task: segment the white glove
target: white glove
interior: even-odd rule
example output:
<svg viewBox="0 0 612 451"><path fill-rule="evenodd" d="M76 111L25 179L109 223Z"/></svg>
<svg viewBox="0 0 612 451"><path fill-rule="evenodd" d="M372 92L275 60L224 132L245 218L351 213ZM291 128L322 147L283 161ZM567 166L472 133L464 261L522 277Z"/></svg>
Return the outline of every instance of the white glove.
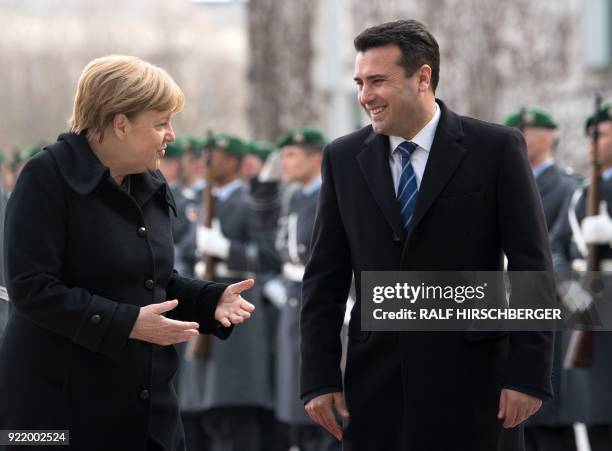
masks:
<svg viewBox="0 0 612 451"><path fill-rule="evenodd" d="M573 280L567 280L560 284L558 289L563 303L569 311L573 313L577 311L580 312L587 310L589 308L593 301L592 295L585 290L580 282Z"/></svg>
<svg viewBox="0 0 612 451"><path fill-rule="evenodd" d="M205 279L206 273L206 265L203 261L199 261L195 264L194 269L194 275L199 279Z"/></svg>
<svg viewBox="0 0 612 451"><path fill-rule="evenodd" d="M280 180L281 176L280 157L280 151L277 150L270 154L267 158L257 178L262 182L269 182L276 181Z"/></svg>
<svg viewBox="0 0 612 451"><path fill-rule="evenodd" d="M196 239L197 251L201 254L219 258L223 260L227 259L229 255L231 243L229 239L224 236L221 231L221 227L219 221L215 218L212 222L212 227L208 228L203 226L198 226L197 230Z"/></svg>
<svg viewBox="0 0 612 451"><path fill-rule="evenodd" d="M601 201L600 206L600 210L598 215L585 217L581 224L584 240L587 244L603 244L612 243L612 219L608 213L606 201Z"/></svg>
<svg viewBox="0 0 612 451"><path fill-rule="evenodd" d="M285 305L287 301L287 295L286 288L283 282L279 278L274 278L265 283L263 287L263 294L270 300L273 305L279 309Z"/></svg>

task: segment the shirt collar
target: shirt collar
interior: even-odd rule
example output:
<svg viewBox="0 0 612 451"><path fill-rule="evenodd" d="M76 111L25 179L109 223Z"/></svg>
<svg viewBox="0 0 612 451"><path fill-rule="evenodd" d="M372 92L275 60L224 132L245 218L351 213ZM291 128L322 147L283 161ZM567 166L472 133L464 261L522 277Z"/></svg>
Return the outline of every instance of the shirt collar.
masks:
<svg viewBox="0 0 612 451"><path fill-rule="evenodd" d="M200 191L205 189L206 187L206 183L207 183L205 179L197 179L189 188L193 190L194 191Z"/></svg>
<svg viewBox="0 0 612 451"><path fill-rule="evenodd" d="M319 189L322 183L322 181L321 177L319 177L314 180L309 183L309 184L302 188L302 193L306 196L308 196L312 194Z"/></svg>
<svg viewBox="0 0 612 451"><path fill-rule="evenodd" d="M534 178L536 178L541 175L544 171L554 164L554 160L553 158L549 158L540 164L532 168L532 173L533 171Z"/></svg>
<svg viewBox="0 0 612 451"><path fill-rule="evenodd" d="M222 186L213 188L213 195L217 198L222 201L226 201L237 189L241 187L243 183L241 179L238 178Z"/></svg>
<svg viewBox="0 0 612 451"><path fill-rule="evenodd" d="M411 139L407 139L402 137L392 136L389 137L390 141L390 146L393 152L395 152L400 143L408 140L415 143L419 148L428 152L430 151L441 114L441 110L436 101L436 110L431 120Z"/></svg>

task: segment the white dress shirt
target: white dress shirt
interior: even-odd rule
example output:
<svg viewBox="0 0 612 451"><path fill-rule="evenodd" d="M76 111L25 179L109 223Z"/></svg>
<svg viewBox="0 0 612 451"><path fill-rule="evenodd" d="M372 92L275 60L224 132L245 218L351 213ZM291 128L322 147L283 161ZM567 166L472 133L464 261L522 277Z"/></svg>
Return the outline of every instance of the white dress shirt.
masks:
<svg viewBox="0 0 612 451"><path fill-rule="evenodd" d="M434 115L430 121L412 138L407 138L392 136L389 137L391 151L389 157L389 162L396 195L402 170L401 154L397 148L403 141L411 141L415 143L417 147L411 156L411 162L416 178L418 188L420 189L421 182L429 154L440 118L441 114L440 109L436 102L436 110Z"/></svg>

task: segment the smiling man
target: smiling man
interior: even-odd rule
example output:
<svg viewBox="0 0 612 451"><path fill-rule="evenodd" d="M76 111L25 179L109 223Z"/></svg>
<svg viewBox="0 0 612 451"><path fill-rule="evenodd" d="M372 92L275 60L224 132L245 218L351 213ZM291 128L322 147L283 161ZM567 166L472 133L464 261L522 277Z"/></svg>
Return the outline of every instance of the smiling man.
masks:
<svg viewBox="0 0 612 451"><path fill-rule="evenodd" d="M372 332L360 330L361 271L460 270L503 270L503 253L508 257L509 270L538 271L552 269L544 214L519 131L457 115L434 96L439 78L439 50L436 40L419 21L401 20L369 28L356 37L355 79L359 100L372 124L333 142L325 148L322 166L322 184L312 242L312 255L305 269L301 317L301 394L308 414L343 443L343 450L484 451L523 449L516 426L538 410L543 400L551 397L551 360L552 336L548 333L442 333ZM340 369L341 349L339 333L353 273L358 297L352 313L344 381ZM342 428L336 421L335 412L343 418Z"/></svg>

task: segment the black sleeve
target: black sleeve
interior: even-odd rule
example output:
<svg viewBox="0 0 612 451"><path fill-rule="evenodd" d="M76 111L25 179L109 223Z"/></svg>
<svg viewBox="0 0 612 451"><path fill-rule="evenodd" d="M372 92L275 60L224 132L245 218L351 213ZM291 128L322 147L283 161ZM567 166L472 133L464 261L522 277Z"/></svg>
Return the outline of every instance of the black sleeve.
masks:
<svg viewBox="0 0 612 451"><path fill-rule="evenodd" d="M226 284L182 277L175 271L172 275L166 288L167 299L178 299L180 305L166 314L170 318L185 321L195 321L200 324L199 333L211 333L222 339L228 338L233 329L233 325L229 327L224 327L215 319L214 315L219 299L228 285Z"/></svg>
<svg viewBox="0 0 612 451"><path fill-rule="evenodd" d="M119 360L138 315L139 307L114 301L91 293L79 287L68 287L62 279L61 270L67 244L67 222L68 208L64 185L49 154L42 152L27 163L20 176L7 206L4 241L5 245L5 262L8 281L8 291L14 308L37 325L51 332L62 336L91 351L104 354L114 360Z"/></svg>
<svg viewBox="0 0 612 451"><path fill-rule="evenodd" d="M536 295L538 302L551 305L555 305L556 299L548 234L540 196L528 162L524 138L520 132L512 130L508 134L499 166L498 189L498 219L503 249L508 259L508 270L512 288L510 306L514 299L533 299ZM542 392L552 397L552 369L554 336L552 332L542 331L538 332L510 332L510 348L504 381L504 385L522 387ZM514 271L523 272L528 271L537 283L528 287L530 291L526 292L527 287L520 283L525 274L517 274L517 280L513 275Z"/></svg>
<svg viewBox="0 0 612 451"><path fill-rule="evenodd" d="M328 387L343 387L340 365L342 349L339 335L343 322L346 302L352 278L352 270L350 249L340 214L332 172L329 147L323 152L322 173L322 181L312 238L312 251L303 278L301 314L300 318L301 350L301 386L300 391L302 395Z"/></svg>

